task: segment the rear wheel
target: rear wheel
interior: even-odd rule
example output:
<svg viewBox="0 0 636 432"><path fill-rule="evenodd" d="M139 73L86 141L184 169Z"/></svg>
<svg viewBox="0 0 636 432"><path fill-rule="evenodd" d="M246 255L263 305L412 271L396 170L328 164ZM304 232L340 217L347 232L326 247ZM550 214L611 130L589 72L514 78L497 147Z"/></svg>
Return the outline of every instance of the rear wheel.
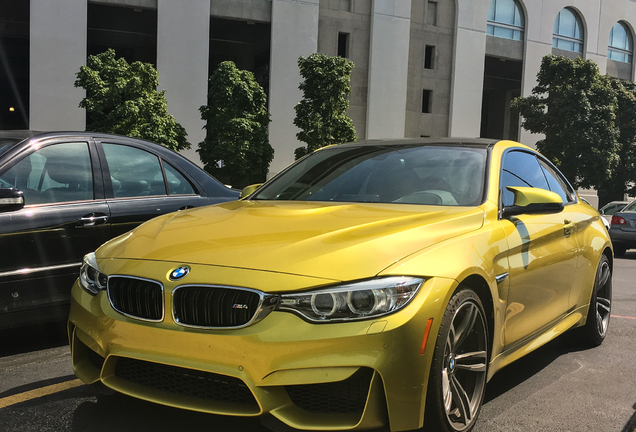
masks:
<svg viewBox="0 0 636 432"><path fill-rule="evenodd" d="M470 289L462 289L453 295L447 307L441 323L435 348L429 381L426 416L426 422L430 429L451 432L468 431L473 428L481 407L485 391L488 356L488 334L484 310L478 295Z"/></svg>
<svg viewBox="0 0 636 432"><path fill-rule="evenodd" d="M581 336L585 344L592 346L597 346L602 343L607 333L611 312L612 288L612 274L610 265L607 256L602 254L597 270L586 323L581 329Z"/></svg>

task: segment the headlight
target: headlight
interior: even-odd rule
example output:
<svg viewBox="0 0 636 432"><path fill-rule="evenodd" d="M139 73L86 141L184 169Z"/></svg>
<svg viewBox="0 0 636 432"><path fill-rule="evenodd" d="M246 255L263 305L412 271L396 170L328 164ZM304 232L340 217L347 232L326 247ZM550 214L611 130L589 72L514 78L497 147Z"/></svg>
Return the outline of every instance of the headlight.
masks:
<svg viewBox="0 0 636 432"><path fill-rule="evenodd" d="M343 285L332 288L291 294L282 294L277 310L296 313L313 322L322 322L345 321L373 318L392 313L406 306L416 294L424 279L411 277L387 277Z"/></svg>
<svg viewBox="0 0 636 432"><path fill-rule="evenodd" d="M89 253L83 257L83 263L81 267L79 280L80 284L85 290L94 295L100 291L106 289L107 283L107 276L100 271L96 261L95 253Z"/></svg>

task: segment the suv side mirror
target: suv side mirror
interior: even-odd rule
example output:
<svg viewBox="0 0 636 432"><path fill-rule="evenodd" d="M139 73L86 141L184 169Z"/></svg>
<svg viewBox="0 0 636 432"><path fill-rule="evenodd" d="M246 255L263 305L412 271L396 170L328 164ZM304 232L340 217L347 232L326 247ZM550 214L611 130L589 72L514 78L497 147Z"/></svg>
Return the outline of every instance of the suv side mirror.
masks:
<svg viewBox="0 0 636 432"><path fill-rule="evenodd" d="M19 210L23 208L25 204L24 196L22 191L15 189L0 189L0 212L6 212L15 211Z"/></svg>
<svg viewBox="0 0 636 432"><path fill-rule="evenodd" d="M564 205L560 196L553 192L538 188L526 187L512 187L510 186L506 188L514 194L514 202L512 206L507 206L502 209L502 218L518 215L525 214L543 214L558 213L563 211Z"/></svg>

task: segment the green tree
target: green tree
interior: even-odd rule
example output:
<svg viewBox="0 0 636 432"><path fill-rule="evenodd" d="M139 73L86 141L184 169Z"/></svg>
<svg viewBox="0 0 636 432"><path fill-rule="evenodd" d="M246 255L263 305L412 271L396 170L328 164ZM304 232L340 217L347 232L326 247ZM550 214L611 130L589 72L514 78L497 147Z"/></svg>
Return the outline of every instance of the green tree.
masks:
<svg viewBox="0 0 636 432"><path fill-rule="evenodd" d="M538 84L532 91L532 96L516 98L512 104L512 108L517 109L523 118L522 126L531 132L544 134L546 138L536 143L537 149L560 169L572 183L575 188L600 188L610 176L618 161L617 146L618 129L615 123L616 98L608 77L600 75L597 65L592 61L586 61L580 58L572 60L561 56L548 55L543 58L537 78Z"/></svg>
<svg viewBox="0 0 636 432"><path fill-rule="evenodd" d="M611 79L611 84L617 99L616 124L619 130L617 151L619 159L616 168L604 184L599 192L600 199L603 203L615 200L623 200L625 192L632 196L636 196L636 150L636 83L617 79Z"/></svg>
<svg viewBox="0 0 636 432"><path fill-rule="evenodd" d="M341 57L331 57L324 54L313 54L306 58L300 56L298 63L301 75L304 79L299 88L303 93L303 98L295 108L296 114L294 124L302 130L295 135L301 141L307 143L307 146L300 147L295 150L296 159L327 145L356 141L356 133L352 121L348 116L346 112L349 107L348 96L351 92L350 79L354 63Z"/></svg>
<svg viewBox="0 0 636 432"><path fill-rule="evenodd" d="M86 131L110 133L149 140L163 145L175 151L190 148L185 130L167 111L167 103L164 91L155 90L159 84L157 71L151 64L139 62L128 63L124 58L117 59L114 49L109 49L101 54L88 56L86 66L80 67L74 86L86 89L86 97L78 104L88 112Z"/></svg>
<svg viewBox="0 0 636 432"><path fill-rule="evenodd" d="M198 152L206 170L224 182L240 188L249 184L263 182L267 177L269 166L273 158L274 151L269 142L268 134L269 114L266 107L266 95L262 88L255 80L251 72L237 69L234 62L222 62L209 79L208 105L200 107L202 119L206 121L206 139L199 144Z"/></svg>

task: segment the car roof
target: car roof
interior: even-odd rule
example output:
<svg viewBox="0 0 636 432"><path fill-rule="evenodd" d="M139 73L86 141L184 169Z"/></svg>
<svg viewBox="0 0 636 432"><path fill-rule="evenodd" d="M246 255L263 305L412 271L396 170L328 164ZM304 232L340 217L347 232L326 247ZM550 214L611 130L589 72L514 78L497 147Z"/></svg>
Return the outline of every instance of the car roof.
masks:
<svg viewBox="0 0 636 432"><path fill-rule="evenodd" d="M484 138L423 138L409 138L387 139L376 139L364 140L343 144L338 144L338 147L348 147L367 146L414 146L423 145L440 146L485 148L491 147L501 140Z"/></svg>

